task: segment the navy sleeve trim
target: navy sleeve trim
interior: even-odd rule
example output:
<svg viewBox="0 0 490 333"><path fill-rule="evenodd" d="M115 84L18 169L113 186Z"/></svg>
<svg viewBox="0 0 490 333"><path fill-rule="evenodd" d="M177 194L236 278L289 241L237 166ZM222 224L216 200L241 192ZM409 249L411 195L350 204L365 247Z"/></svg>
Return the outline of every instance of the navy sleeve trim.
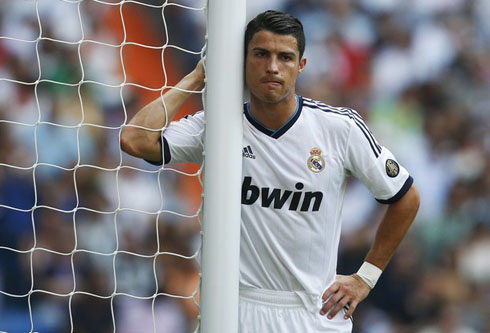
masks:
<svg viewBox="0 0 490 333"><path fill-rule="evenodd" d="M164 136L163 137L162 135L161 140L163 140L163 153L165 165L169 163L171 159L171 155L169 146L168 142Z"/></svg>
<svg viewBox="0 0 490 333"><path fill-rule="evenodd" d="M392 204L400 200L408 191L412 185L414 180L413 179L410 175L402 187L396 195L391 198L386 200L376 199L379 202L383 204Z"/></svg>
<svg viewBox="0 0 490 333"><path fill-rule="evenodd" d="M162 147L163 149L163 153L164 163L167 164L170 162L171 158L170 149L167 140L163 136L159 138L159 142L161 154L162 156ZM145 158L145 161L153 165L162 165L163 160L158 161L154 161L146 160Z"/></svg>

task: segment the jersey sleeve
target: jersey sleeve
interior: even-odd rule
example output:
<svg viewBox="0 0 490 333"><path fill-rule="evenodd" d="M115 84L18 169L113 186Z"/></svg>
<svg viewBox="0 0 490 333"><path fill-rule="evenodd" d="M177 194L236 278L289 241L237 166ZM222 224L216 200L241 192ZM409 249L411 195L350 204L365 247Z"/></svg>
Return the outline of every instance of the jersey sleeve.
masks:
<svg viewBox="0 0 490 333"><path fill-rule="evenodd" d="M365 184L379 203L390 204L395 202L402 198L412 185L413 179L405 168L401 166L392 153L386 147L380 146L368 128L359 116L356 118L351 119L351 127L347 144L346 159L346 169Z"/></svg>
<svg viewBox="0 0 490 333"><path fill-rule="evenodd" d="M162 146L163 156L165 164L188 162L201 164L203 161L204 137L204 126L205 120L203 110L196 113L182 118L178 121L172 121L163 132L162 137Z"/></svg>

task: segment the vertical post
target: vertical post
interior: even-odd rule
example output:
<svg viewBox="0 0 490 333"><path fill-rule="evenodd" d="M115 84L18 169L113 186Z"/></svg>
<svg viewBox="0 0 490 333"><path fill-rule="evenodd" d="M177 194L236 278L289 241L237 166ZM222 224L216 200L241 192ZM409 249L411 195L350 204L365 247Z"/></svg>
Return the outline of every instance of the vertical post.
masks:
<svg viewBox="0 0 490 333"><path fill-rule="evenodd" d="M241 151L242 145L243 81L243 46L246 9L245 0L208 0L208 41L206 63L206 120L203 227L201 306L201 333L233 333L238 331L238 301L241 187L242 160Z"/></svg>

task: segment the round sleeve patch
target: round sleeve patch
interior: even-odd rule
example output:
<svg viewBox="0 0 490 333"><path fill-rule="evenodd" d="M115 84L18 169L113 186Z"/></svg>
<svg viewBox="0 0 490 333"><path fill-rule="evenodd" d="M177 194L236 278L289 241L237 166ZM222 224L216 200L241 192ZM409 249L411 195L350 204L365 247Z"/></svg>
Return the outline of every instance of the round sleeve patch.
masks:
<svg viewBox="0 0 490 333"><path fill-rule="evenodd" d="M391 159L388 159L386 162L386 172L388 176L393 178L397 176L399 173L400 169L398 164L395 160Z"/></svg>

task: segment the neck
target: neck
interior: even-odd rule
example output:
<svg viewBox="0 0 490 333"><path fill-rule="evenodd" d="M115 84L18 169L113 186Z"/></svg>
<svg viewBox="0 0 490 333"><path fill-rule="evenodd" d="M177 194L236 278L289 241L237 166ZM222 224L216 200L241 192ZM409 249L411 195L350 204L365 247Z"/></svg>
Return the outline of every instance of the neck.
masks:
<svg viewBox="0 0 490 333"><path fill-rule="evenodd" d="M272 130L277 130L287 122L295 112L297 108L297 99L295 94L293 93L283 100L277 103L270 103L264 102L253 96L251 96L250 103L250 112L253 118L259 122L264 126Z"/></svg>

